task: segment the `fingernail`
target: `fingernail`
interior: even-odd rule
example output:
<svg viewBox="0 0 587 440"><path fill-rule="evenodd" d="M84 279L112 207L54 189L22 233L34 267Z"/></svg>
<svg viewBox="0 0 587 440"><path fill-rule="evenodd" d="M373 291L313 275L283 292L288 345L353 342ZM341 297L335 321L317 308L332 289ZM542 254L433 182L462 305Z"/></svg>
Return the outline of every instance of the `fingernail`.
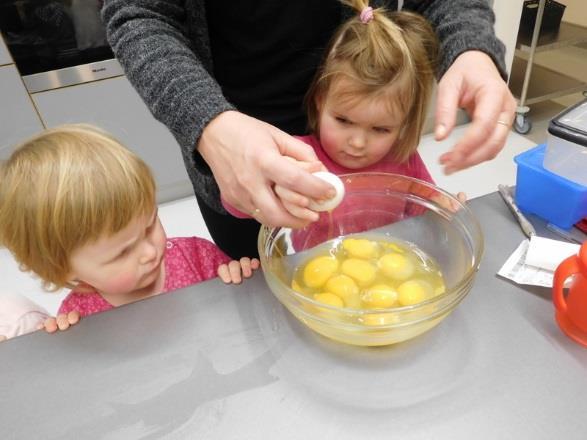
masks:
<svg viewBox="0 0 587 440"><path fill-rule="evenodd" d="M327 193L328 198L327 200L334 198L336 195L337 194L335 189L331 188L333 189L329 189Z"/></svg>
<svg viewBox="0 0 587 440"><path fill-rule="evenodd" d="M436 126L435 132L435 136L438 140L438 138L443 138L446 134L447 130L445 125L441 123Z"/></svg>

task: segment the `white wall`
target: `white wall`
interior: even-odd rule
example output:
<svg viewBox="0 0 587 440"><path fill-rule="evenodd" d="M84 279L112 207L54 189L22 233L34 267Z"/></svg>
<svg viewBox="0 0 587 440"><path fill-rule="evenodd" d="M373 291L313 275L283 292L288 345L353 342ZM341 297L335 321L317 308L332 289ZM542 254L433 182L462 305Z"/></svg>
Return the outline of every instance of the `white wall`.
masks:
<svg viewBox="0 0 587 440"><path fill-rule="evenodd" d="M564 13L563 18L564 21L582 26L587 27L587 4L586 0L558 0L559 2L567 6Z"/></svg>
<svg viewBox="0 0 587 440"><path fill-rule="evenodd" d="M523 4L523 0L494 0L493 8L496 16L495 33L506 46L506 55L505 59L508 72L510 72L515 50L516 41L519 27ZM586 0L577 0L581 2Z"/></svg>

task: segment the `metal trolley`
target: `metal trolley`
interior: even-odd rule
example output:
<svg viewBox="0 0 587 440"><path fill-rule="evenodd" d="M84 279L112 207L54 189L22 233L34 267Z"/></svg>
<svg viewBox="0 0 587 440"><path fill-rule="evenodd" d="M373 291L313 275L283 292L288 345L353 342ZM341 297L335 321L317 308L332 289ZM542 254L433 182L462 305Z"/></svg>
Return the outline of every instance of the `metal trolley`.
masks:
<svg viewBox="0 0 587 440"><path fill-rule="evenodd" d="M539 0L536 19L529 46L522 38L518 39L513 65L511 71L510 86L512 91L518 100L518 104L514 126L515 131L522 134L528 133L532 129L532 124L528 114L530 110L528 106L543 101L552 99L569 94L587 90L587 82L575 79L553 70L534 64L535 53L557 49L567 46L575 45L587 42L587 28L568 23L562 21L559 32L555 35L549 35L539 36L547 0Z"/></svg>

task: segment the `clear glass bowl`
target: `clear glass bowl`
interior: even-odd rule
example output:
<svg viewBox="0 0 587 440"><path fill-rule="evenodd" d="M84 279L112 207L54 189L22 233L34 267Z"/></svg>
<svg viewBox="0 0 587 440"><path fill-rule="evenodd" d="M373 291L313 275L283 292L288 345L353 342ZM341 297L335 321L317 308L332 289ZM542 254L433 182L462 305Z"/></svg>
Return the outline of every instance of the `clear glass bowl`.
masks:
<svg viewBox="0 0 587 440"><path fill-rule="evenodd" d="M471 211L450 194L431 184L405 176L382 173L355 173L341 176L346 192L343 202L331 213L322 213L320 220L302 229L261 227L258 244L262 268L268 286L278 299L296 318L315 331L329 338L349 344L371 346L394 344L414 337L434 327L455 308L471 289L483 252L483 236L478 222ZM328 306L290 288L294 270L312 255L312 249L326 241L359 233L386 240L397 240L413 244L437 262L445 281L445 292L418 304L384 309L361 310Z"/></svg>

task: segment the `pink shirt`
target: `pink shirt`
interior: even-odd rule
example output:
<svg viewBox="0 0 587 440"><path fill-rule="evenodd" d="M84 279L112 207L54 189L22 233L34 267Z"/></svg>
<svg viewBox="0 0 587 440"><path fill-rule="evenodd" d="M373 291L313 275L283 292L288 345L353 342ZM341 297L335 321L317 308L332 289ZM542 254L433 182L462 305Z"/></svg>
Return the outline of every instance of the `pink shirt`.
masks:
<svg viewBox="0 0 587 440"><path fill-rule="evenodd" d="M167 248L164 259L165 269L165 280L162 294L201 282L217 276L217 269L220 264L227 263L231 260L216 245L205 239L196 237L183 237L179 238L172 238L167 240ZM58 313L61 314L76 310L83 316L112 309L114 306L109 303L97 292L78 292L72 291L61 303Z"/></svg>
<svg viewBox="0 0 587 440"><path fill-rule="evenodd" d="M316 136L311 135L305 136L297 136L297 138L309 145L313 148L318 158L330 172L337 175L362 172L383 172L403 175L420 179L427 182L434 183L419 153L415 152L403 163L398 163L391 159L387 158L367 167L359 169L350 169L342 166L332 160L325 152Z"/></svg>

